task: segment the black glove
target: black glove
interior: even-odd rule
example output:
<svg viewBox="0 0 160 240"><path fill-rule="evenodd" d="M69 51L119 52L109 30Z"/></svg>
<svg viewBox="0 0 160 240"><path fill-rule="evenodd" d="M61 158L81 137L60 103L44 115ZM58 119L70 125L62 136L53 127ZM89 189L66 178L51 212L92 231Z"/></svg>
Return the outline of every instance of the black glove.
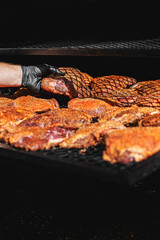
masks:
<svg viewBox="0 0 160 240"><path fill-rule="evenodd" d="M21 66L22 70L22 82L21 86L29 89L36 94L37 94L40 92L41 84L41 80L45 77L46 77L51 74L56 75L54 76L58 75L62 76L65 74L62 72L57 68L47 64L40 64L42 65L28 66Z"/></svg>

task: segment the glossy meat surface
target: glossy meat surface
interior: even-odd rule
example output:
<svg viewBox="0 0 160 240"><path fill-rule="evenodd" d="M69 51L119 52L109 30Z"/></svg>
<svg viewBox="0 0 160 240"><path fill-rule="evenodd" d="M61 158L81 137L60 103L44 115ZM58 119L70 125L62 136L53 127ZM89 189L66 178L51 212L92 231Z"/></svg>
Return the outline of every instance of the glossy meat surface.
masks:
<svg viewBox="0 0 160 240"><path fill-rule="evenodd" d="M93 79L90 75L84 72L82 72L83 77L84 81L85 82L88 87Z"/></svg>
<svg viewBox="0 0 160 240"><path fill-rule="evenodd" d="M159 79L157 80L147 81L143 81L136 84L131 87L131 89L135 89L133 90L137 91L138 94L144 96L148 96L153 95L151 96L156 96L160 94L160 81Z"/></svg>
<svg viewBox="0 0 160 240"><path fill-rule="evenodd" d="M160 95L155 96L151 95L147 95L149 96L141 96L136 99L136 103L138 106L147 107L151 107L160 108Z"/></svg>
<svg viewBox="0 0 160 240"><path fill-rule="evenodd" d="M133 106L131 107L125 107L115 108L114 111L106 111L106 112L103 116L99 118L99 122L102 122L112 120L120 122L127 126L128 126L131 124L135 124L139 122L142 119L148 116L151 116L159 112L160 111L154 108L148 107L143 107Z"/></svg>
<svg viewBox="0 0 160 240"><path fill-rule="evenodd" d="M80 112L79 111L65 108L60 108L62 109L55 109L51 111L37 115L25 120L26 121L21 122L19 126L29 127L33 126L42 127L49 127L57 125L58 126L62 126L70 128L78 128L82 126L90 123L92 119L90 116L84 113Z"/></svg>
<svg viewBox="0 0 160 240"><path fill-rule="evenodd" d="M61 128L56 126L54 127L47 127L43 128L35 127L16 127L16 129L11 129L5 133L2 139L6 142L18 148L22 148L28 151L28 150L35 151L39 150L48 149L56 145L57 145L66 138L75 132L73 130L69 129Z"/></svg>
<svg viewBox="0 0 160 240"><path fill-rule="evenodd" d="M107 94L104 98L100 98L102 99L114 106L127 107L129 107L135 104L136 104L136 103L138 96L137 92L131 89L124 89L120 90L116 90L110 94L109 93L107 97Z"/></svg>
<svg viewBox="0 0 160 240"><path fill-rule="evenodd" d="M70 109L74 109L88 114L92 116L93 117L98 117L104 115L106 110L111 107L112 107L111 105L104 101L99 99L87 98L79 99L81 98L74 98L68 102L68 108Z"/></svg>
<svg viewBox="0 0 160 240"><path fill-rule="evenodd" d="M158 79L159 80L147 81L140 82L136 84L131 87L133 90L137 92L138 96L136 102L137 105L140 106L156 107L159 108L160 106L160 80Z"/></svg>
<svg viewBox="0 0 160 240"><path fill-rule="evenodd" d="M60 145L60 147L67 148L87 148L91 146L94 146L103 141L103 136L108 132L117 129L122 129L126 127L122 124L114 121L107 121L109 122L97 123L92 123L76 131L76 133L71 136L63 141Z"/></svg>
<svg viewBox="0 0 160 240"><path fill-rule="evenodd" d="M65 77L70 81L76 86L80 86L81 84L85 87L84 88L89 85L89 84L92 80L93 78L88 74L84 72L81 72L78 68L68 67L60 67L59 69L63 72L65 73Z"/></svg>
<svg viewBox="0 0 160 240"><path fill-rule="evenodd" d="M132 162L139 162L160 151L160 127L131 127L126 129L118 130L114 131L107 134L105 139L106 143L106 149L103 153L103 159L112 163L116 163L118 162L126 164Z"/></svg>
<svg viewBox="0 0 160 240"><path fill-rule="evenodd" d="M119 89L123 89L127 88L132 85L136 83L136 79L129 77L123 76L111 75L109 76L105 76L94 78L93 79L90 85L95 97L99 98L103 98L114 91Z"/></svg>

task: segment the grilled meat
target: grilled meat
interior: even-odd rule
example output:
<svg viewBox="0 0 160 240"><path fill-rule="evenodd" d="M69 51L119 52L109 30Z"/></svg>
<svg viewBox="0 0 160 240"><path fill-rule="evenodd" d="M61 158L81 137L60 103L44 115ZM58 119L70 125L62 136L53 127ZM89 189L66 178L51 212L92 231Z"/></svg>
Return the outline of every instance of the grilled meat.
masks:
<svg viewBox="0 0 160 240"><path fill-rule="evenodd" d="M158 96L160 93L160 79L156 80L150 81L145 81L139 82L132 86L131 85L131 89L135 89L133 90L137 91L138 94L144 96L150 96L150 95L154 96Z"/></svg>
<svg viewBox="0 0 160 240"><path fill-rule="evenodd" d="M49 127L57 125L58 126L62 126L70 128L78 128L82 126L90 123L92 119L91 116L88 115L79 111L65 108L60 108L62 109L55 109L51 111L46 112L39 115L34 116L20 123L19 126L31 127L35 126L40 127Z"/></svg>
<svg viewBox="0 0 160 240"><path fill-rule="evenodd" d="M112 107L111 105L104 101L99 99L87 98L79 99L81 98L74 98L68 102L68 108L70 109L74 109L88 114L92 116L93 117L98 117L104 115L106 110L111 107Z"/></svg>
<svg viewBox="0 0 160 240"><path fill-rule="evenodd" d="M109 131L111 131L115 129L120 129L125 128L123 124L113 121L107 121L109 122L97 123L92 123L76 131L76 133L71 136L63 141L60 145L60 147L65 148L87 148L91 146L94 146L101 142L103 140L103 136Z"/></svg>
<svg viewBox="0 0 160 240"><path fill-rule="evenodd" d="M90 86L90 84L93 79L90 75L84 72L82 72L83 78L84 83L85 82L87 86Z"/></svg>
<svg viewBox="0 0 160 240"><path fill-rule="evenodd" d="M49 77L42 79L41 86L42 89L46 91L52 92L55 94L57 94L69 96L69 98L79 97L80 98L87 97L91 97L92 93L88 86L92 78L88 74L84 73L82 73L79 69L70 67L61 67L60 70L65 73L65 76L57 77L50 75Z"/></svg>
<svg viewBox="0 0 160 240"><path fill-rule="evenodd" d="M74 130L70 129L67 129L55 126L56 127L46 127L42 128L36 127L16 127L16 129L10 129L3 134L3 138L2 139L7 143L19 148L23 148L27 151L29 150L34 151L46 149L48 149L57 145L66 138L70 136L70 135L74 133Z"/></svg>
<svg viewBox="0 0 160 240"><path fill-rule="evenodd" d="M136 99L137 101L138 96L137 92L131 89L124 89L120 90L117 90L113 92L112 93L102 97L100 98L102 99L108 103L114 106L127 107L129 107L135 104L136 104Z"/></svg>
<svg viewBox="0 0 160 240"><path fill-rule="evenodd" d="M143 96L137 97L136 101L136 105L145 107L149 107L160 108L160 95L158 96L149 95L147 96Z"/></svg>
<svg viewBox="0 0 160 240"><path fill-rule="evenodd" d="M160 113L156 113L158 114L154 114L150 116L146 117L139 122L139 126L145 126L143 127L154 126L160 126Z"/></svg>
<svg viewBox="0 0 160 240"><path fill-rule="evenodd" d="M56 94L68 96L70 98L77 97L77 92L74 87L72 82L67 80L66 78L62 77L53 78L51 77L47 77L43 79L41 83L41 88L46 91L49 92Z"/></svg>
<svg viewBox="0 0 160 240"><path fill-rule="evenodd" d="M138 96L136 100L136 104L139 106L154 107L160 108L160 80L158 79L159 80L150 81L146 81L140 82L132 86L131 89L132 89L137 92Z"/></svg>
<svg viewBox="0 0 160 240"><path fill-rule="evenodd" d="M122 76L117 76L115 75L93 78L89 75L80 71L79 69L70 67L61 67L60 70L65 73L65 76L57 77L51 75L48 77L43 79L41 84L41 88L46 91L51 92L55 94L67 95L70 99L78 97L79 98L91 98L91 97L105 100L110 102L114 105L124 105L130 106L135 100L135 91L127 89L122 92L114 91L118 89L123 89L128 87L136 83L136 80L133 78ZM119 97L124 99L122 101L118 100L118 96Z"/></svg>
<svg viewBox="0 0 160 240"><path fill-rule="evenodd" d="M34 116L35 114L35 113L20 109L19 109L12 107L2 107L0 110L0 131L5 130L3 129L8 129L8 128L17 126L20 122L26 119Z"/></svg>
<svg viewBox="0 0 160 240"><path fill-rule="evenodd" d="M56 99L52 98L53 99L47 99L37 98L33 96L28 95L26 96L22 96L17 98L11 102L10 106L13 107L23 109L28 111L37 112L44 112L55 109L59 108L59 105Z"/></svg>
<svg viewBox="0 0 160 240"><path fill-rule="evenodd" d="M126 164L132 162L139 162L160 151L160 127L132 127L124 129L107 133L105 141L106 141L106 149L103 153L103 159L112 163L116 163L118 162Z"/></svg>
<svg viewBox="0 0 160 240"><path fill-rule="evenodd" d="M4 97L0 97L0 109L2 107L6 107L12 103L14 101L12 99Z"/></svg>
<svg viewBox="0 0 160 240"><path fill-rule="evenodd" d="M130 86L136 83L136 79L129 77L121 76L112 75L108 76L104 76L102 77L93 78L90 84L91 90L92 88L93 93L96 98L102 98L104 99L108 94L112 94L115 90L128 88Z"/></svg>
<svg viewBox="0 0 160 240"><path fill-rule="evenodd" d="M76 86L83 84L84 82L85 84L83 85L84 87L89 85L89 84L92 80L93 78L88 74L80 71L79 69L71 67L60 67L59 69L63 72L65 73L65 77L67 77L69 81L74 82L72 83Z"/></svg>
<svg viewBox="0 0 160 240"><path fill-rule="evenodd" d="M99 118L99 122L103 122L111 120L117 121L122 123L127 126L128 126L131 124L135 124L139 122L142 119L148 116L153 115L160 112L154 108L148 107L143 107L133 106L131 107L123 107L117 108L113 111L106 111L104 115L103 116Z"/></svg>

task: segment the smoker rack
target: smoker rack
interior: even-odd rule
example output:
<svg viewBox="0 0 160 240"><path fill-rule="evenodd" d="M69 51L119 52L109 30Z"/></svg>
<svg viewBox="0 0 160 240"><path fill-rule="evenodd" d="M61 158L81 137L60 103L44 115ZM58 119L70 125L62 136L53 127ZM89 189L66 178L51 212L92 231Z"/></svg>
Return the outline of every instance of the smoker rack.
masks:
<svg viewBox="0 0 160 240"><path fill-rule="evenodd" d="M38 43L32 44L28 44L25 42L15 43L9 44L7 47L3 44L0 45L0 55L51 55L84 56L115 56L138 57L156 57L160 56L160 38L153 38L151 39L129 40L118 40L120 41L112 40L92 40L82 39L60 40Z"/></svg>
<svg viewBox="0 0 160 240"><path fill-rule="evenodd" d="M131 163L126 165L118 163L116 164L112 164L103 160L102 157L102 153L104 149L104 145L99 145L95 147L91 147L87 149L85 153L81 153L79 149L65 149L57 147L53 149L41 151L34 152L30 151L28 152L24 150L13 147L5 143L1 142L0 145L0 154L1 158L7 158L8 163L11 162L17 164L18 162L22 164L28 164L34 165L48 169L56 171L56 170L61 171L72 176L82 176L97 180L101 182L116 183L123 185L130 186L136 183L149 175L160 168L160 152L139 163Z"/></svg>

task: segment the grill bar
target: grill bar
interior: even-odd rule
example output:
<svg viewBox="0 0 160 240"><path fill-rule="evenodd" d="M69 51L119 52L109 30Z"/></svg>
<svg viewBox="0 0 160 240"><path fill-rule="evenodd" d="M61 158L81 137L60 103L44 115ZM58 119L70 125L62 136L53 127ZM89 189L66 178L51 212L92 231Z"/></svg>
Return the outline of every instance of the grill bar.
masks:
<svg viewBox="0 0 160 240"><path fill-rule="evenodd" d="M55 41L42 43L32 44L28 45L24 43L20 43L18 47L13 47L9 46L9 47L2 46L0 49L0 55L6 54L15 55L66 55L70 56L74 55L81 56L126 56L159 57L160 55L160 38L153 38L155 39L135 40L112 41L84 40L73 40Z"/></svg>

